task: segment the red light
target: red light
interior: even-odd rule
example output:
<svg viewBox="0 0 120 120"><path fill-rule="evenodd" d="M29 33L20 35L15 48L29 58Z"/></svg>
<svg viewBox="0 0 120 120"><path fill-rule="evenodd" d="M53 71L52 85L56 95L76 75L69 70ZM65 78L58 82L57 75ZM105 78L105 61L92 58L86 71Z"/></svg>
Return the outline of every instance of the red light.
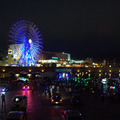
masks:
<svg viewBox="0 0 120 120"><path fill-rule="evenodd" d="M53 98L51 101L54 102Z"/></svg>
<svg viewBox="0 0 120 120"><path fill-rule="evenodd" d="M25 86L22 88L25 89Z"/></svg>
<svg viewBox="0 0 120 120"><path fill-rule="evenodd" d="M29 85L27 88L29 89Z"/></svg>
<svg viewBox="0 0 120 120"><path fill-rule="evenodd" d="M60 102L62 102L62 99L60 99Z"/></svg>

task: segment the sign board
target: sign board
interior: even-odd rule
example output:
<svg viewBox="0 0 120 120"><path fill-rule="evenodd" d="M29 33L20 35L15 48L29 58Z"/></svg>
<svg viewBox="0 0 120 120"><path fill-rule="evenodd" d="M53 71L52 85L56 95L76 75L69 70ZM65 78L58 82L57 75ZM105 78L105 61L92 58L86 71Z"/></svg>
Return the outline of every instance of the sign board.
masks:
<svg viewBox="0 0 120 120"><path fill-rule="evenodd" d="M56 69L56 72L71 72L71 69Z"/></svg>

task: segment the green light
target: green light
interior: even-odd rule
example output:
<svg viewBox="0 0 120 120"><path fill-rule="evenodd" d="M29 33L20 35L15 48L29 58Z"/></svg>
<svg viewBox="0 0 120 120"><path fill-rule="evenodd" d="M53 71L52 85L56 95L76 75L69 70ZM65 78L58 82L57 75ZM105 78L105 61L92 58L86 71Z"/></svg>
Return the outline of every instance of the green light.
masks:
<svg viewBox="0 0 120 120"><path fill-rule="evenodd" d="M56 72L71 72L71 69L56 69Z"/></svg>

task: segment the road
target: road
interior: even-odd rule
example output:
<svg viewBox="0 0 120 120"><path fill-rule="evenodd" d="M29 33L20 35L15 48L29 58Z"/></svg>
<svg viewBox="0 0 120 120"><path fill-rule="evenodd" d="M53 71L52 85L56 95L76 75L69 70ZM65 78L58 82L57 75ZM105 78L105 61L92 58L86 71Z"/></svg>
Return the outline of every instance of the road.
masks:
<svg viewBox="0 0 120 120"><path fill-rule="evenodd" d="M88 94L87 92L83 93L83 97L84 103L82 106L71 106L70 101L70 95L68 94L62 94L63 98L63 105L59 106L60 105L51 105L49 98L42 93L37 91L33 94L31 90L27 91L19 90L15 90L17 91L9 91L5 93L6 97L6 103L4 107L0 104L0 120L4 120L4 119L9 111L10 109L11 101L14 96L19 94L26 95L28 98L27 112L26 116L26 120L60 120L60 113L67 109L75 109L79 110L82 114L85 120L119 120L120 118L120 111L119 113L120 107L120 103L115 102L111 102L106 100L103 102L102 102L100 97L94 97L94 95L92 94ZM0 98L0 102L1 104L1 100Z"/></svg>

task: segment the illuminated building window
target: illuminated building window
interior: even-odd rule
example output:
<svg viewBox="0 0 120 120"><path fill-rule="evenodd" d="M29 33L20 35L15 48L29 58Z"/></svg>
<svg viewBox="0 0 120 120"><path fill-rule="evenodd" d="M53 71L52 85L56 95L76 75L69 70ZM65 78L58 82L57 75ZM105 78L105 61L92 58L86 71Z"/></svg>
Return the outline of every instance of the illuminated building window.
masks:
<svg viewBox="0 0 120 120"><path fill-rule="evenodd" d="M88 74L88 77L92 76L90 75L92 74Z"/></svg>
<svg viewBox="0 0 120 120"><path fill-rule="evenodd" d="M99 77L101 77L101 74L99 74Z"/></svg>
<svg viewBox="0 0 120 120"><path fill-rule="evenodd" d="M66 73L66 77L68 77L68 73Z"/></svg>
<svg viewBox="0 0 120 120"><path fill-rule="evenodd" d="M109 78L111 78L111 74L109 74Z"/></svg>
<svg viewBox="0 0 120 120"><path fill-rule="evenodd" d="M30 76L31 78L31 74L27 74L29 78Z"/></svg>
<svg viewBox="0 0 120 120"><path fill-rule="evenodd" d="M111 70L108 71L111 72Z"/></svg>
<svg viewBox="0 0 120 120"><path fill-rule="evenodd" d="M63 78L65 78L65 73L63 73Z"/></svg>
<svg viewBox="0 0 120 120"><path fill-rule="evenodd" d="M91 72L91 70L88 70L88 72Z"/></svg>
<svg viewBox="0 0 120 120"><path fill-rule="evenodd" d="M84 74L84 72L82 72L82 77Z"/></svg>
<svg viewBox="0 0 120 120"><path fill-rule="evenodd" d="M60 78L58 79L62 78L62 74L60 72L58 77Z"/></svg>
<svg viewBox="0 0 120 120"><path fill-rule="evenodd" d="M1 70L4 72L5 72L5 69Z"/></svg>
<svg viewBox="0 0 120 120"><path fill-rule="evenodd" d="M67 79L69 78L69 73L59 73L58 76L59 79L64 79L62 78Z"/></svg>
<svg viewBox="0 0 120 120"><path fill-rule="evenodd" d="M20 74L15 74L16 77L19 77Z"/></svg>
<svg viewBox="0 0 120 120"><path fill-rule="evenodd" d="M120 70L119 71L120 73Z"/></svg>
<svg viewBox="0 0 120 120"><path fill-rule="evenodd" d="M101 70L98 71L101 72Z"/></svg>
<svg viewBox="0 0 120 120"><path fill-rule="evenodd" d="M44 69L40 70L43 72L44 72Z"/></svg>
<svg viewBox="0 0 120 120"><path fill-rule="evenodd" d="M111 65L108 66L111 67Z"/></svg>
<svg viewBox="0 0 120 120"><path fill-rule="evenodd" d="M80 70L77 70L77 72L80 72Z"/></svg>

